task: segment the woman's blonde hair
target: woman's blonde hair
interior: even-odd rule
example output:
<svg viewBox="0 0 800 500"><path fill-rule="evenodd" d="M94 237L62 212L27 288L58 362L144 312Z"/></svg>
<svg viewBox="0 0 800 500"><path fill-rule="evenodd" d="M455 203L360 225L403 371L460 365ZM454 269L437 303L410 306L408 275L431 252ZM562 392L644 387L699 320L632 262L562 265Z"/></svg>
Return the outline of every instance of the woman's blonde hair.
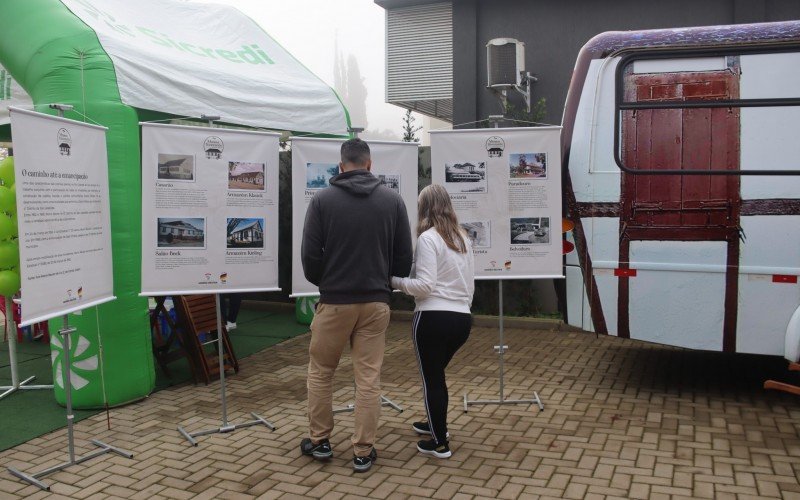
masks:
<svg viewBox="0 0 800 500"><path fill-rule="evenodd" d="M434 183L424 188L420 193L418 200L418 219L417 232L418 236L430 228L435 228L449 248L460 253L466 253L467 249L464 239L465 231L460 227L448 193L443 186Z"/></svg>

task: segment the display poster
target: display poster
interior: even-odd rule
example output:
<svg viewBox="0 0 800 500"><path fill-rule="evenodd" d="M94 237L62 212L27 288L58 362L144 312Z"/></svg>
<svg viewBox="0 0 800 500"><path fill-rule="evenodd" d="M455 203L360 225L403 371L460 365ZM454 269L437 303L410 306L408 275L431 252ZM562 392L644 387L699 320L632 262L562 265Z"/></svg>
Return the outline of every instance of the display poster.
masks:
<svg viewBox="0 0 800 500"><path fill-rule="evenodd" d="M292 297L312 296L318 294L318 288L306 280L303 272L300 254L304 221L307 209L312 198L319 191L329 186L329 179L338 174L342 139L323 139L294 137L292 141L292 219L293 223L292 282ZM399 193L405 203L411 228L416 228L418 184L418 143L378 141L367 141L370 147L372 163L371 172L380 179L382 183Z"/></svg>
<svg viewBox="0 0 800 500"><path fill-rule="evenodd" d="M561 223L562 217L560 139L561 127L545 127L431 131L432 182L443 185L449 193L461 225L466 230L473 244L476 279L522 279L563 277L562 262Z"/></svg>
<svg viewBox="0 0 800 500"><path fill-rule="evenodd" d="M229 129L142 123L142 294L147 296L210 293L233 293L278 290L278 204L279 134Z"/></svg>
<svg viewBox="0 0 800 500"><path fill-rule="evenodd" d="M22 320L19 326L26 326L113 300L113 276L108 185L108 170L105 128L12 107L10 113L15 159L14 163L22 301Z"/></svg>

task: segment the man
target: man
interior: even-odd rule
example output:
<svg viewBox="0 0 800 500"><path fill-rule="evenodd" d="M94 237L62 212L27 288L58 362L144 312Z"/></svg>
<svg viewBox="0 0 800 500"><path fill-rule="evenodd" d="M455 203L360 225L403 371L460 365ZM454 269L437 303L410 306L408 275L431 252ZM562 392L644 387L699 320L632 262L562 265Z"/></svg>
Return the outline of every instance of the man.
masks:
<svg viewBox="0 0 800 500"><path fill-rule="evenodd" d="M383 185L370 171L372 165L369 146L359 138L342 143L340 173L329 180L331 186L322 190L312 199L307 211L303 233L301 256L305 277L319 287L320 298L311 327L312 335L309 351L308 396L310 435L301 441L301 452L317 459L327 459L333 456L329 438L334 427L332 405L332 379L345 345L350 344L356 389L353 468L357 472L366 472L378 456L373 446L380 412L380 374L384 354L385 332L389 322L390 276L408 276L412 262L411 234L405 205L397 193Z"/></svg>

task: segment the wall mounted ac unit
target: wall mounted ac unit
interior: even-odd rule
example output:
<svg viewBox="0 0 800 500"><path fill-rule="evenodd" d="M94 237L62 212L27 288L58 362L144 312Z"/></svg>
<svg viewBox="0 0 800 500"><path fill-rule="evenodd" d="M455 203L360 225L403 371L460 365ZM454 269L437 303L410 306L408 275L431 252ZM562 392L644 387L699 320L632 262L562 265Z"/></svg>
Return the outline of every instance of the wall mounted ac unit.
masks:
<svg viewBox="0 0 800 500"><path fill-rule="evenodd" d="M524 97L527 108L530 113L530 83L538 80L525 70L525 44L513 38L496 38L489 41L486 46L487 50L487 88L498 94L505 114L509 89L517 90Z"/></svg>
<svg viewBox="0 0 800 500"><path fill-rule="evenodd" d="M487 44L487 74L488 78L487 87L492 88L514 87L522 84L522 76L525 71L525 44L513 38L497 38L490 40Z"/></svg>

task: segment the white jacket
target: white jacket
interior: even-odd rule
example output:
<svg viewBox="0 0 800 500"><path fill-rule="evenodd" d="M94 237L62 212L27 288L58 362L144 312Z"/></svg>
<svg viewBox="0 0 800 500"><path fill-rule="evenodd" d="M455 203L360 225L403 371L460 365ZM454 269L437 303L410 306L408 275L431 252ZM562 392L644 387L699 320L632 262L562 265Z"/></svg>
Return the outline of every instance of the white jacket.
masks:
<svg viewBox="0 0 800 500"><path fill-rule="evenodd" d="M416 304L416 311L440 310L469 313L474 291L474 259L470 240L464 236L467 252L463 254L450 249L434 227L421 234L418 239L410 278L392 277L391 283L394 288L399 289L405 293L414 296Z"/></svg>

